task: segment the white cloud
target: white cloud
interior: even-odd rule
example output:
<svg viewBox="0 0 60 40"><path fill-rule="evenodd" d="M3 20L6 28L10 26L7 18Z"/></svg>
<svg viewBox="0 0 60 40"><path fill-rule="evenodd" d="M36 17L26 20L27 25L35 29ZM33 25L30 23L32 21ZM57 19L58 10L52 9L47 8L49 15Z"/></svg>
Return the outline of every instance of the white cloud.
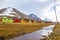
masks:
<svg viewBox="0 0 60 40"><path fill-rule="evenodd" d="M58 12L60 12L60 5L58 6L56 6L57 13Z"/></svg>
<svg viewBox="0 0 60 40"><path fill-rule="evenodd" d="M56 0L57 4L60 4L60 0Z"/></svg>
<svg viewBox="0 0 60 40"><path fill-rule="evenodd" d="M2 0L2 2L0 2L1 4L0 3L0 8L9 7L10 6L14 6L14 1L12 0Z"/></svg>
<svg viewBox="0 0 60 40"><path fill-rule="evenodd" d="M0 8L7 7L15 7L19 5L20 6L29 1L30 0L3 0L1 1L0 2Z"/></svg>
<svg viewBox="0 0 60 40"><path fill-rule="evenodd" d="M44 18L52 19L50 20L55 22L56 20L55 16L55 12L53 11L48 11L50 12L45 11L42 16Z"/></svg>
<svg viewBox="0 0 60 40"><path fill-rule="evenodd" d="M39 1L44 2L49 0L36 0Z"/></svg>

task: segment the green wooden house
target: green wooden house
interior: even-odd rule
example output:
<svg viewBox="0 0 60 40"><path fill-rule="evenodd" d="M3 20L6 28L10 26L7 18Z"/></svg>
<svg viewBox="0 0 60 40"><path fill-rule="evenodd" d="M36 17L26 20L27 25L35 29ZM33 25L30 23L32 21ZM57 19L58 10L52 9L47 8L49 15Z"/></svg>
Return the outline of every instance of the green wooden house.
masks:
<svg viewBox="0 0 60 40"><path fill-rule="evenodd" d="M6 16L2 16L2 22L6 22L13 23L13 19Z"/></svg>

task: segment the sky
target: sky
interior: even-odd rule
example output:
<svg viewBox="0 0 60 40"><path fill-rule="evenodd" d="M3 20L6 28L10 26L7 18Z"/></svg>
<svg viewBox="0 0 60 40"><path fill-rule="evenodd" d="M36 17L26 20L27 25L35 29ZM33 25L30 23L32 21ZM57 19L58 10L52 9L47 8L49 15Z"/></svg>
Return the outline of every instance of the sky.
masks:
<svg viewBox="0 0 60 40"><path fill-rule="evenodd" d="M55 14L54 10L55 0L0 0L0 9L3 8L10 7L15 8L20 11L27 15L31 14L32 13L36 15L42 19L48 18L49 19L52 21L56 21ZM60 21L60 11L59 13L60 9L60 5L57 5L56 7L56 11L58 12L56 12L58 17L59 23ZM56 0L56 4L59 4L60 4L60 0Z"/></svg>

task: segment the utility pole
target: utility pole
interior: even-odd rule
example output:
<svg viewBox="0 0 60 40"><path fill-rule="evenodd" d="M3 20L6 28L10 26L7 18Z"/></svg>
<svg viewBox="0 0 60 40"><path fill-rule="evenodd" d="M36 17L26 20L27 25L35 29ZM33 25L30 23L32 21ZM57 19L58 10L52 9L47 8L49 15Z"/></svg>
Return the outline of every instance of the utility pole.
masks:
<svg viewBox="0 0 60 40"><path fill-rule="evenodd" d="M54 10L56 18L56 22L58 23L58 20L56 8L57 5L56 4L57 0L55 0L55 3Z"/></svg>

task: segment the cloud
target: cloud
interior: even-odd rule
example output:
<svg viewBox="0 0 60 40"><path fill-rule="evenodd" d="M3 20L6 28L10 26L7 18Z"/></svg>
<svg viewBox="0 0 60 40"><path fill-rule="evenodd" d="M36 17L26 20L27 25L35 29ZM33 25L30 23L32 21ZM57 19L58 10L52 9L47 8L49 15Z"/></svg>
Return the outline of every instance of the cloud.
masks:
<svg viewBox="0 0 60 40"><path fill-rule="evenodd" d="M49 11L51 12L46 12L43 14L44 18L52 19L50 20L55 22L56 20L55 16L55 12L53 11Z"/></svg>
<svg viewBox="0 0 60 40"><path fill-rule="evenodd" d="M44 2L49 0L36 0L39 1Z"/></svg>
<svg viewBox="0 0 60 40"><path fill-rule="evenodd" d="M1 0L0 3L0 8L5 7L10 7L8 6L12 7L15 7L21 5L22 5L27 2L29 1L27 0Z"/></svg>
<svg viewBox="0 0 60 40"><path fill-rule="evenodd" d="M60 5L55 7L57 8L56 9L57 13L59 13L60 15Z"/></svg>
<svg viewBox="0 0 60 40"><path fill-rule="evenodd" d="M8 7L9 6L13 6L14 5L14 1L12 0L2 0L1 2L0 0L1 5L0 3L0 8Z"/></svg>

